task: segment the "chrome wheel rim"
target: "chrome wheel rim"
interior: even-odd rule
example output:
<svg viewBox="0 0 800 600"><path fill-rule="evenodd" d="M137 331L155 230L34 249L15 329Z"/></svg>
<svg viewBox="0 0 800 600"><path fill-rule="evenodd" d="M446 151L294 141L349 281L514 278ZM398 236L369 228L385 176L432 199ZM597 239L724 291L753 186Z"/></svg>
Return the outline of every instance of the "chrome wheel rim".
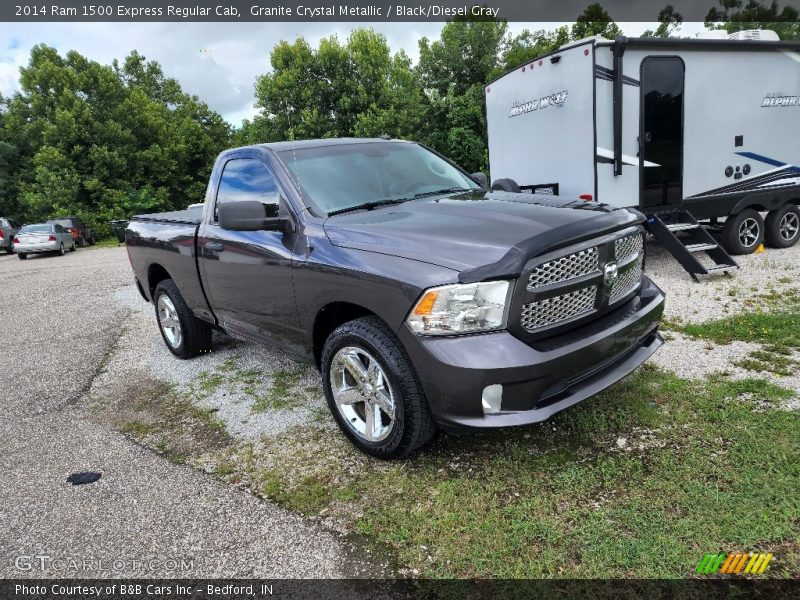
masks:
<svg viewBox="0 0 800 600"><path fill-rule="evenodd" d="M182 331L178 315L174 305L170 298L163 293L159 298L157 304L159 319L159 323L164 336L171 347L176 348L180 346L182 339Z"/></svg>
<svg viewBox="0 0 800 600"><path fill-rule="evenodd" d="M796 213L792 212L787 212L783 217L779 225L779 231L782 238L787 241L793 240L797 235L800 230L800 219Z"/></svg>
<svg viewBox="0 0 800 600"><path fill-rule="evenodd" d="M332 361L329 374L332 393L337 409L350 429L366 441L375 442L383 440L389 436L395 426L395 399L390 383L383 369L374 357L363 349L356 347L344 347L335 354Z"/></svg>
<svg viewBox="0 0 800 600"><path fill-rule="evenodd" d="M756 219L749 217L743 220L739 228L739 239L743 246L747 248L752 247L758 241L760 232L760 227Z"/></svg>

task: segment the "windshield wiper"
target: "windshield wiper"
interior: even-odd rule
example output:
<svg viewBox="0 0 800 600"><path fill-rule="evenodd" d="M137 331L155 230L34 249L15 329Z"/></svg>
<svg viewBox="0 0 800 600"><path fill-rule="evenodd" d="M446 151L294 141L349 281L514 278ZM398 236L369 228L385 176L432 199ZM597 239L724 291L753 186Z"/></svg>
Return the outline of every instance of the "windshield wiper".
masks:
<svg viewBox="0 0 800 600"><path fill-rule="evenodd" d="M467 192L474 191L473 189L460 187L452 187L448 188L415 194L413 198L416 199L430 196L450 193L461 192Z"/></svg>
<svg viewBox="0 0 800 600"><path fill-rule="evenodd" d="M344 208L334 210L327 213L330 216L358 210L371 210L378 207L403 203L413 199L411 198L388 198L364 203Z"/></svg>

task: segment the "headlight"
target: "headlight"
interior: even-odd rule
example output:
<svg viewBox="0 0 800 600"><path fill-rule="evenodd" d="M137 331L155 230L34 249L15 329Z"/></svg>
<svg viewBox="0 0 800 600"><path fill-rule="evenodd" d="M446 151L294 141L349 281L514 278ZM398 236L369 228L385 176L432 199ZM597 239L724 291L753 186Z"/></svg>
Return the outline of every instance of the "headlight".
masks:
<svg viewBox="0 0 800 600"><path fill-rule="evenodd" d="M504 328L506 324L506 315L510 285L508 281L496 281L471 284L448 285L429 289L424 293L407 317L406 322L415 333L423 335L444 335L495 330Z"/></svg>

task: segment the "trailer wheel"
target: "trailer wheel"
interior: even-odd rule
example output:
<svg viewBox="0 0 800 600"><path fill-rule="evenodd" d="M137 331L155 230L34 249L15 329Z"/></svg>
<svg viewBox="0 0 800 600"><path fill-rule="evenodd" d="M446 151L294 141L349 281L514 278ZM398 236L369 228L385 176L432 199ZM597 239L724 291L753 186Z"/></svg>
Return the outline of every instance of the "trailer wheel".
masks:
<svg viewBox="0 0 800 600"><path fill-rule="evenodd" d="M721 238L723 246L730 254L737 255L751 254L764 240L764 222L761 216L756 210L748 208L735 215L728 217L723 227Z"/></svg>
<svg viewBox="0 0 800 600"><path fill-rule="evenodd" d="M491 189L497 191L503 191L517 193L521 191L519 186L513 179L507 178L502 178L494 181Z"/></svg>
<svg viewBox="0 0 800 600"><path fill-rule="evenodd" d="M765 234L766 244L775 248L787 248L793 246L800 238L800 209L796 204L788 203L776 210L769 212L765 221Z"/></svg>

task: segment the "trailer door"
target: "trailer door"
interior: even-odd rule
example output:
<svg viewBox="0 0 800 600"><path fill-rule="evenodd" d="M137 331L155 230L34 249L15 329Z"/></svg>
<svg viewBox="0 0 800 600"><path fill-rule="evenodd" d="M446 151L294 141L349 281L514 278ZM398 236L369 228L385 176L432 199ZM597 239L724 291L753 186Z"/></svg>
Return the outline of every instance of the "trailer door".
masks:
<svg viewBox="0 0 800 600"><path fill-rule="evenodd" d="M680 206L682 202L683 154L684 62L678 57L650 56L642 60L640 81L641 97L640 165L642 186L641 195L641 208L646 209L670 206Z"/></svg>

